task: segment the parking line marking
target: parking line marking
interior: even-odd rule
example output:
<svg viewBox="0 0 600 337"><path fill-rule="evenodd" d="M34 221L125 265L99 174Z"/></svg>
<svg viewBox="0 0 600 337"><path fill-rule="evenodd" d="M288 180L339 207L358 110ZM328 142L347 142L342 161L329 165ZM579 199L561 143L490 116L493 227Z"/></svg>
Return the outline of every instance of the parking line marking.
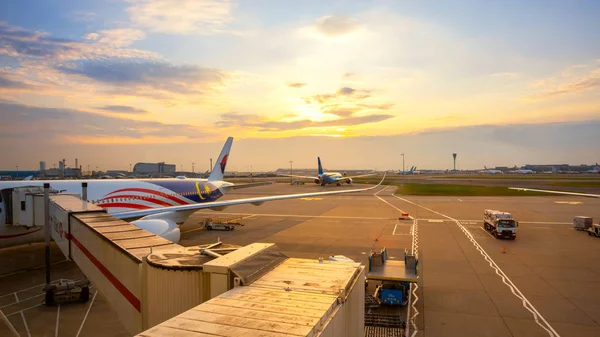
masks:
<svg viewBox="0 0 600 337"><path fill-rule="evenodd" d="M495 270L496 274L501 278L503 282L511 291L513 295L522 301L523 307L531 313L536 323L552 337L561 337L538 311L495 262L479 244L468 230L468 229L461 224L460 221L441 213L403 198L393 195L398 199L414 205L444 217L455 222L456 224L489 264L491 268Z"/></svg>
<svg viewBox="0 0 600 337"><path fill-rule="evenodd" d="M23 311L20 311L20 314L22 318L26 332L28 337L31 337L31 334L26 321Z"/></svg>

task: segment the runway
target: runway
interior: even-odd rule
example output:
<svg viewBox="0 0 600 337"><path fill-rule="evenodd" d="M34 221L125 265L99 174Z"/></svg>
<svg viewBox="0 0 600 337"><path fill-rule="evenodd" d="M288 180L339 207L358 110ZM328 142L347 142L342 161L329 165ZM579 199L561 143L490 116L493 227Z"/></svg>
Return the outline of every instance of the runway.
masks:
<svg viewBox="0 0 600 337"><path fill-rule="evenodd" d="M390 257L401 258L405 249L411 250L416 247L420 260L420 279L402 318L409 321L409 336L600 336L600 285L600 240L571 229L573 215L588 215L600 220L600 200L572 197L427 197L393 196L394 187L382 187L372 191L349 195L269 202L260 206L244 205L230 207L223 211L199 211L183 225L180 244L187 246L213 242L219 238L226 243L244 245L255 242L274 242L290 257L317 258L335 254L346 256L366 264L369 251L386 247ZM80 336L127 336L124 329L99 294L91 307L87 304L58 308L19 306L9 318L22 335L53 335L57 330L59 336L76 336L81 326ZM513 241L495 239L482 229L483 211L487 207L511 212L519 222L518 237ZM43 271L33 270L0 277L0 306L15 302L13 292L43 283ZM322 187L309 185L275 184L237 191L225 197L233 199L261 195L309 192ZM203 217L239 218L244 226L231 231L207 231L198 227ZM83 276L72 262L57 263L52 279L63 278L76 279ZM413 220L398 220L402 212L408 212ZM7 252L0 252L4 264ZM86 311L89 315L82 327Z"/></svg>

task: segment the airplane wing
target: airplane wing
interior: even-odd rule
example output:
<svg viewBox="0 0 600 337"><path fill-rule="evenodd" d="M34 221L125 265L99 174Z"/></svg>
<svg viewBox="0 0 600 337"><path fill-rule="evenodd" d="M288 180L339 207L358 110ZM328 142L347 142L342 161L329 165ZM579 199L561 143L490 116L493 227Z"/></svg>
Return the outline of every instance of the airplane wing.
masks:
<svg viewBox="0 0 600 337"><path fill-rule="evenodd" d="M315 179L319 179L319 177L315 176L308 176L294 175L278 174L278 176L293 177L306 179L310 179L314 180Z"/></svg>
<svg viewBox="0 0 600 337"><path fill-rule="evenodd" d="M120 219L125 219L140 218L160 213L193 211L210 208L219 208L236 205L245 204L250 204L259 205L265 202L290 199L341 194L360 192L371 190L381 185L385 178L385 173L380 182L376 185L368 188L345 190L338 190L323 192L318 192L294 194L271 196L248 198L224 201L219 201L176 206L122 212L110 214L113 216Z"/></svg>
<svg viewBox="0 0 600 337"><path fill-rule="evenodd" d="M241 184L236 184L232 186L227 188L229 190L241 189L246 188L255 187L273 184L275 182L271 181L262 181L260 182L256 182Z"/></svg>
<svg viewBox="0 0 600 337"><path fill-rule="evenodd" d="M509 189L522 191L543 192L541 193L558 194L565 195L578 196L587 197L600 198L600 195L598 194L579 193L577 192L560 191L546 190L535 189L525 188L513 187L509 187Z"/></svg>
<svg viewBox="0 0 600 337"><path fill-rule="evenodd" d="M352 176L346 176L336 179L336 181L339 181L344 180L348 178L355 178L371 176L378 174L376 173L370 173L372 174L367 174Z"/></svg>

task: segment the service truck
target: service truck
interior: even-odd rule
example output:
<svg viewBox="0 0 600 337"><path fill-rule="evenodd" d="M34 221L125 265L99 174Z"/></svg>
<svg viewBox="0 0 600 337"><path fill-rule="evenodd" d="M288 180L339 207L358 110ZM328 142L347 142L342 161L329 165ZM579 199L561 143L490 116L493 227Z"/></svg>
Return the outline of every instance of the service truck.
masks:
<svg viewBox="0 0 600 337"><path fill-rule="evenodd" d="M484 212L484 228L492 233L495 237L499 238L501 237L510 239L515 240L517 233L518 222L514 220L511 214L506 212L499 211L486 209Z"/></svg>

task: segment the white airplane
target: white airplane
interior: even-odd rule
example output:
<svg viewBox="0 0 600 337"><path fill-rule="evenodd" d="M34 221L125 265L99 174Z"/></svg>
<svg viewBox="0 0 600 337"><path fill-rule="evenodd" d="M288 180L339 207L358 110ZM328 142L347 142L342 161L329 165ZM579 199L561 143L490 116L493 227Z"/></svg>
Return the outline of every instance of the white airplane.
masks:
<svg viewBox="0 0 600 337"><path fill-rule="evenodd" d="M366 174L354 176L348 176L344 174L337 172L324 172L321 162L320 157L318 157L318 175L316 176L287 175L281 174L280 176L294 177L313 180L317 184L324 186L327 184L335 184L339 186L344 182L351 184L354 178L370 176L377 174L375 173Z"/></svg>
<svg viewBox="0 0 600 337"><path fill-rule="evenodd" d="M526 169L517 169L516 165L515 168L516 169L509 171L509 173L524 174L533 174L536 173L532 170Z"/></svg>
<svg viewBox="0 0 600 337"><path fill-rule="evenodd" d="M88 200L102 208L116 218L132 221L131 224L165 238L173 242L178 242L180 237L179 226L193 213L200 209L213 209L220 210L228 206L246 204L258 205L270 201L358 192L369 190L381 185L385 176L378 185L367 188L259 197L221 201L216 201L230 189L235 188L233 183L222 181L233 139L229 136L208 179L188 179L184 177L165 179L122 179L88 180ZM49 183L51 189L60 192L82 194L81 180L33 180L31 181L12 181L0 182L0 248L26 243L35 242L35 240L23 241L24 237L37 232L38 240L43 240L43 231L12 225L12 192L13 188L32 186L42 187L44 183Z"/></svg>
<svg viewBox="0 0 600 337"><path fill-rule="evenodd" d="M497 174L503 174L504 172L500 170L490 169L488 169L485 165L484 167L484 171L482 171L482 173Z"/></svg>

